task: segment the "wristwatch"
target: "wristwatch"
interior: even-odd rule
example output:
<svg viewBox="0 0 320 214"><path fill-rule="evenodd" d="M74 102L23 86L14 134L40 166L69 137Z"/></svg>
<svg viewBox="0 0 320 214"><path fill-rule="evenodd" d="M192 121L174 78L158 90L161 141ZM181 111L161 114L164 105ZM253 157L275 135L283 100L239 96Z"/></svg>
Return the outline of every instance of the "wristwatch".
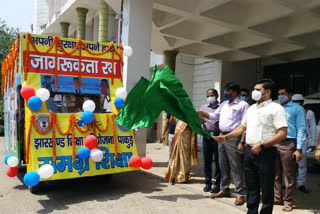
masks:
<svg viewBox="0 0 320 214"><path fill-rule="evenodd" d="M261 143L260 146L261 150L262 149L266 148L263 146L265 145Z"/></svg>
<svg viewBox="0 0 320 214"><path fill-rule="evenodd" d="M245 145L247 143L245 142L239 142L243 145Z"/></svg>

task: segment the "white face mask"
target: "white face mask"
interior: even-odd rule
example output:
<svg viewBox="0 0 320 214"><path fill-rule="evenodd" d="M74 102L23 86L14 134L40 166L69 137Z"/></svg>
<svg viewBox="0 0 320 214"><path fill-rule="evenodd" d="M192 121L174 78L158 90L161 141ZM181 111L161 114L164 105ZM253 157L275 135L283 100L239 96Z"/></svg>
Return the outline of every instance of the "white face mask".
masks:
<svg viewBox="0 0 320 214"><path fill-rule="evenodd" d="M253 91L252 92L252 98L253 100L258 101L262 98L262 95L260 91L255 90Z"/></svg>
<svg viewBox="0 0 320 214"><path fill-rule="evenodd" d="M214 97L210 97L210 96L207 98L207 102L210 104L214 104L216 101L216 97L212 96Z"/></svg>

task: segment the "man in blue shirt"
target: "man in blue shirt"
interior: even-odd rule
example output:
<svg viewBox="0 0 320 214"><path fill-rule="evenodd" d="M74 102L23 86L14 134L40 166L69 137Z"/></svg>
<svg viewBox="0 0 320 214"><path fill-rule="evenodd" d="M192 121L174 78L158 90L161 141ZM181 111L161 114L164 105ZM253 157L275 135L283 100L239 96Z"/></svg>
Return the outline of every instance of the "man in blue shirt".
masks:
<svg viewBox="0 0 320 214"><path fill-rule="evenodd" d="M276 171L274 191L274 203L279 205L284 204L283 211L292 211L293 197L293 193L296 187L296 165L302 158L302 148L304 143L306 139L306 125L305 112L303 108L298 104L291 101L293 91L287 88L281 88L278 92L278 99L280 103L285 109L287 117L288 128L287 133L287 139L283 141L279 144L277 148L276 167ZM283 171L285 182L285 193L283 198L282 191L282 173Z"/></svg>

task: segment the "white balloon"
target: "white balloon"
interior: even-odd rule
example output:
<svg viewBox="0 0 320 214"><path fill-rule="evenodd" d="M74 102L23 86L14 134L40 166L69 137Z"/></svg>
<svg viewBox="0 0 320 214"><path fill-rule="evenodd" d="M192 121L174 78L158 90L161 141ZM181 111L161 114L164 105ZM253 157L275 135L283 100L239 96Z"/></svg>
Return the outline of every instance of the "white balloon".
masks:
<svg viewBox="0 0 320 214"><path fill-rule="evenodd" d="M84 102L83 105L83 109L84 111L88 111L93 112L94 111L96 106L94 102L92 100L88 100Z"/></svg>
<svg viewBox="0 0 320 214"><path fill-rule="evenodd" d="M49 164L46 164L42 166L39 169L38 173L40 176L40 178L49 178L53 175L54 171L54 170L53 166Z"/></svg>
<svg viewBox="0 0 320 214"><path fill-rule="evenodd" d="M48 90L45 88L39 88L41 89L37 90L36 95L37 96L44 102L48 100L50 96L50 94L49 90Z"/></svg>
<svg viewBox="0 0 320 214"><path fill-rule="evenodd" d="M131 47L129 46L124 46L123 49L124 49L123 52L124 55L130 57L133 53L133 51Z"/></svg>
<svg viewBox="0 0 320 214"><path fill-rule="evenodd" d="M18 158L16 156L12 156L10 157L9 157L7 161L7 165L10 167L14 167L18 166L18 162L19 162Z"/></svg>
<svg viewBox="0 0 320 214"><path fill-rule="evenodd" d="M100 162L103 158L103 152L101 150L97 149L94 149L90 150L90 157L93 161L98 162Z"/></svg>
<svg viewBox="0 0 320 214"><path fill-rule="evenodd" d="M125 89L126 88L121 87L117 89L116 92L116 97L120 97L124 99L127 97L127 93Z"/></svg>

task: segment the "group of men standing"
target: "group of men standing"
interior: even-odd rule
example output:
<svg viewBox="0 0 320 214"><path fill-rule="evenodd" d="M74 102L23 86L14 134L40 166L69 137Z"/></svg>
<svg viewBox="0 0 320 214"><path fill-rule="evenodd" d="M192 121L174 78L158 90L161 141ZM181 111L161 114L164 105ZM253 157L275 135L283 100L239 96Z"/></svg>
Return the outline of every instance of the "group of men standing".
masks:
<svg viewBox="0 0 320 214"><path fill-rule="evenodd" d="M230 197L230 186L231 174L235 187L236 200L235 205L244 205L244 176L246 184L248 213L258 213L260 198L260 190L262 194L262 207L260 213L272 213L273 204L284 205L283 211L291 211L293 203L293 193L296 187L296 163L299 163L299 173L298 184L300 191L307 192L305 187L306 167L305 152L316 148L317 139L314 121L306 119L306 115L312 114L310 110L306 110L302 107L303 101L302 95L296 95L292 97L292 91L284 87L277 91L275 83L269 79L263 79L256 82L252 94L252 99L257 102L249 107L248 100L243 97L246 91L240 89L239 83L231 82L226 84L224 88L224 95L225 101L219 104L217 100L219 95L217 91L213 89L207 90L207 98L208 104L203 105L198 112L205 130L213 133L214 138L203 138L204 169L205 183L204 191L211 191L211 198ZM211 166L214 153L216 166L215 183L212 188L212 173ZM272 101L278 93L279 104ZM282 194L282 184L286 185L284 194Z"/></svg>

